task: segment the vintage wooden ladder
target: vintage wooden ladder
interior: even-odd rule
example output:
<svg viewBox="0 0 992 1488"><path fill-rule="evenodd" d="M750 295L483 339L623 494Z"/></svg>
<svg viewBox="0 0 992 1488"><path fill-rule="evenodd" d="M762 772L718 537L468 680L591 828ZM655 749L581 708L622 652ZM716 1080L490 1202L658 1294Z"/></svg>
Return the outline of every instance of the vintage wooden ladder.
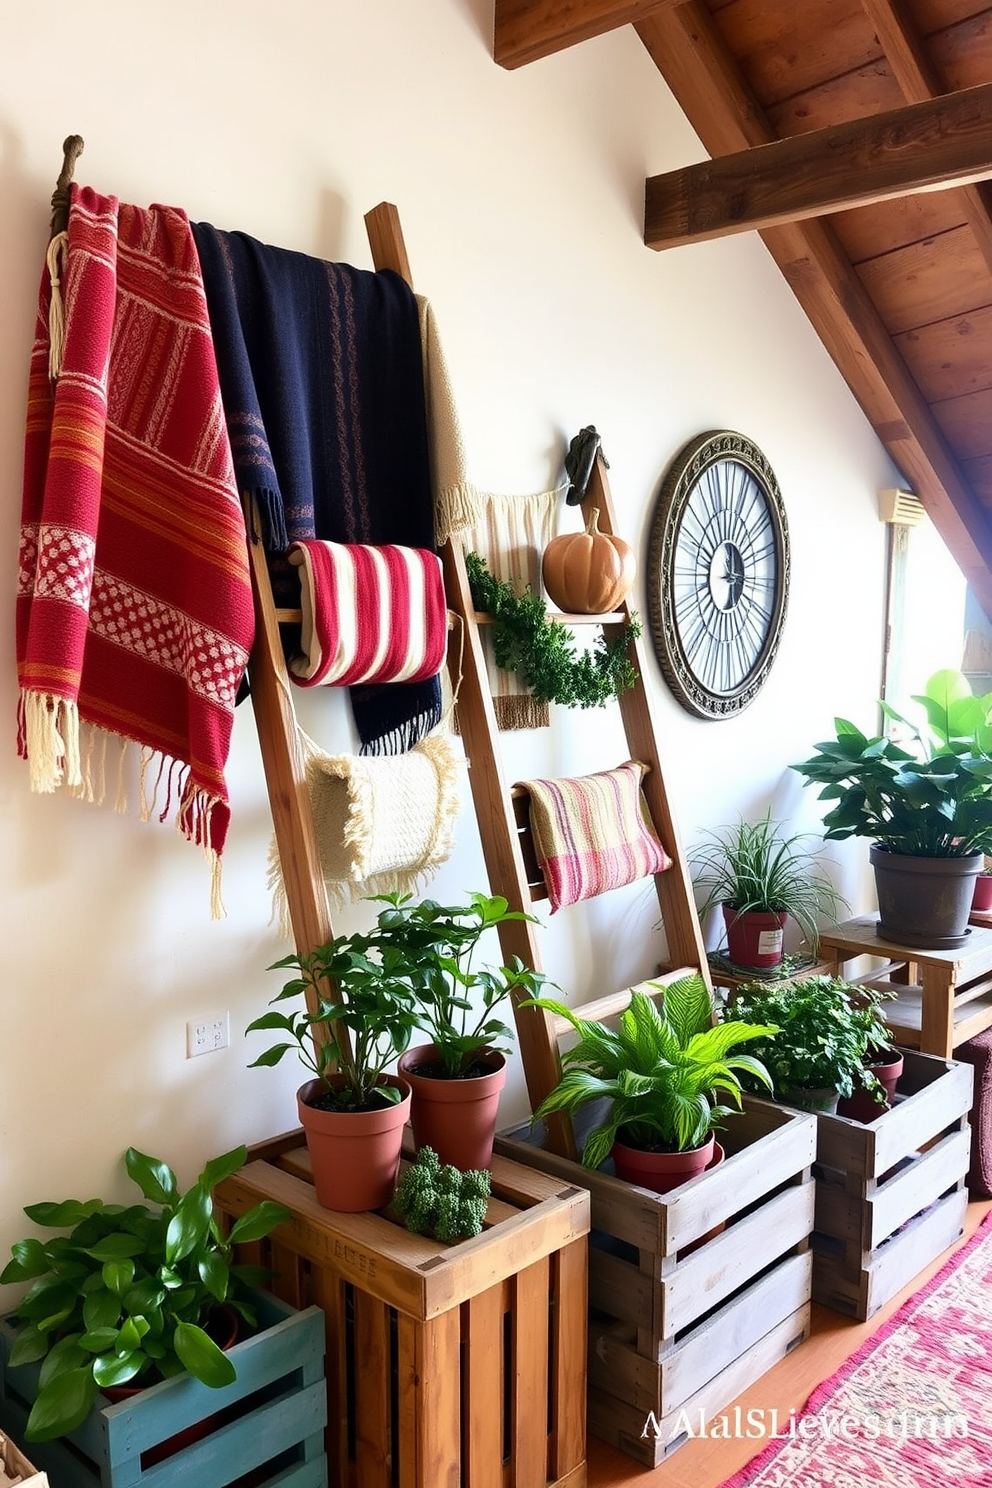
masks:
<svg viewBox="0 0 992 1488"><path fill-rule="evenodd" d="M293 699L278 627L301 620L299 612L276 610L261 543L250 543L257 634L249 666L252 698L296 950L301 956L334 936L322 877ZM547 895L530 840L526 794L507 785L500 756L497 726L479 629L492 618L475 612L462 551L457 539L445 543L441 553L449 610L455 618L449 645L449 671L459 676L458 723L470 763L469 779L491 891L505 896L512 908L525 911ZM643 786L650 813L672 866L654 877L671 968L661 981L695 970L710 978L688 870L665 786L645 684L643 648L637 640L629 647L638 682L618 700L630 756L647 766ZM561 1066L558 1041L568 1025L540 1009L514 1009L517 1035L532 1110L560 1080ZM375 269L393 269L413 284L396 207L384 202L365 216ZM537 924L511 920L498 928L503 957L517 956L535 970L543 969ZM600 532L613 534L615 521L602 455L596 459L584 505L598 508ZM630 999L628 987L574 1009L583 1017L600 1020L621 1011ZM547 1123L546 1145L563 1156L576 1156L569 1118L558 1115ZM617 634L630 618L627 604L606 616L561 615L561 624L599 624L607 635Z"/></svg>

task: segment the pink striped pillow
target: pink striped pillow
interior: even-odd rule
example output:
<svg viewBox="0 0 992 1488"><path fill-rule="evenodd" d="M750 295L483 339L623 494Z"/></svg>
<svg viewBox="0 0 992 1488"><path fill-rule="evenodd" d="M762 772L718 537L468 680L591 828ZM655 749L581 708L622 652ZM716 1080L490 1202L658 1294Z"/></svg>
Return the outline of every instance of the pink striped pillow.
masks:
<svg viewBox="0 0 992 1488"><path fill-rule="evenodd" d="M640 785L646 767L633 759L614 769L583 777L554 780L540 779L521 782L530 797L530 821L536 854L546 882L552 911L669 868L672 862L658 838Z"/></svg>
<svg viewBox="0 0 992 1488"><path fill-rule="evenodd" d="M422 681L437 674L443 664L447 642L447 610L440 559L431 551L397 546L348 545L311 539L291 544L288 557L301 570L302 654L289 661L293 680L303 686Z"/></svg>

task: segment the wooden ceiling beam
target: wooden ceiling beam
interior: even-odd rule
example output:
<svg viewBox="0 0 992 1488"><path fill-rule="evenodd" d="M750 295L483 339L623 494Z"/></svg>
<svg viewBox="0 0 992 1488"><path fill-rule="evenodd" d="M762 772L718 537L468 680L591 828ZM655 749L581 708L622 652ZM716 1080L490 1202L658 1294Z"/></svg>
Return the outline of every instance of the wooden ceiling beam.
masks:
<svg viewBox="0 0 992 1488"><path fill-rule="evenodd" d="M679 0L495 0L493 56L496 63L508 69L514 69L625 25L633 23L660 9L679 3Z"/></svg>
<svg viewBox="0 0 992 1488"><path fill-rule="evenodd" d="M984 609L992 616L992 535L988 518L962 474L918 388L828 223L813 221L766 230L762 238L855 397L901 473L928 510ZM727 153L772 141L772 130L701 0L688 0L673 11L655 14L636 29L704 146L713 154Z"/></svg>
<svg viewBox="0 0 992 1488"><path fill-rule="evenodd" d="M934 66L909 18L901 9L897 11L894 0L862 0L863 9L874 27L877 38L892 72L909 102L921 102L945 92L943 80ZM969 186L962 189L960 195L964 215L987 265L992 273L992 214L988 187Z"/></svg>
<svg viewBox="0 0 992 1488"><path fill-rule="evenodd" d="M794 222L927 189L992 176L992 87L991 83L788 138L648 178L645 199L645 243L658 249Z"/></svg>

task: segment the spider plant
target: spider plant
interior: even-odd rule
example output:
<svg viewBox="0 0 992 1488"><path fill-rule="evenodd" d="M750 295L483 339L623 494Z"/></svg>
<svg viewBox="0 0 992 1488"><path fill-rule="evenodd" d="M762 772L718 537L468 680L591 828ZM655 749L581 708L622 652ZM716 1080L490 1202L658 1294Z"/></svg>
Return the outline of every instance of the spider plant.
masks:
<svg viewBox="0 0 992 1488"><path fill-rule="evenodd" d="M703 834L703 842L689 857L694 887L702 892L701 917L718 905L725 906L738 917L752 910L789 914L797 923L815 956L819 944L818 917L825 914L837 920L840 910L849 906L815 862L818 850L811 845L819 840L811 834L799 833L787 834L782 824L772 820L769 813L755 823L741 817L735 825L718 828Z"/></svg>

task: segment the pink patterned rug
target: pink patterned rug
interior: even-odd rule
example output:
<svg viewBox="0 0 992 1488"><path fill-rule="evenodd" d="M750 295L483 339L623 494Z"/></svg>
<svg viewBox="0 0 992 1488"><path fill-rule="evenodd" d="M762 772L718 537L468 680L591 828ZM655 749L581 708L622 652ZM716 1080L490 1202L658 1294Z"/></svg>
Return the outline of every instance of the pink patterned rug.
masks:
<svg viewBox="0 0 992 1488"><path fill-rule="evenodd" d="M963 1248L864 1345L837 1374L816 1389L802 1411L776 1424L776 1438L723 1488L946 1488L992 1488L992 1213Z"/></svg>

